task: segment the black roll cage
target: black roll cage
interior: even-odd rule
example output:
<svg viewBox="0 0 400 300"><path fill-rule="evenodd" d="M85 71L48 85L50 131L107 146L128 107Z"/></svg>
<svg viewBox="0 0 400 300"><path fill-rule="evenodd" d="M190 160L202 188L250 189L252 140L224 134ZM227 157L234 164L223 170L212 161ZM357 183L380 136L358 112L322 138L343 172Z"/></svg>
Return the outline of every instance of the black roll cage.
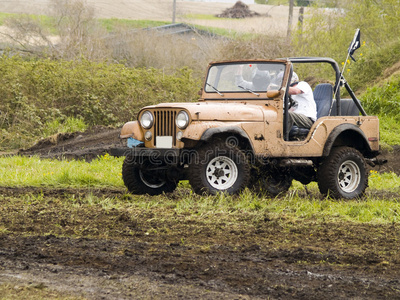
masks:
<svg viewBox="0 0 400 300"><path fill-rule="evenodd" d="M366 112L361 105L359 101L342 74L336 61L331 58L321 57L290 57L285 59L292 63L290 70L289 77L287 83L284 102L285 104L284 117L285 121L283 125L284 134L285 140L288 140L289 133L288 124L288 118L289 96L289 89L292 76L293 72L293 64L300 63L327 63L331 65L335 73L335 82L334 87L336 103L337 114L341 116L340 86L344 86L357 107L363 116L367 116Z"/></svg>

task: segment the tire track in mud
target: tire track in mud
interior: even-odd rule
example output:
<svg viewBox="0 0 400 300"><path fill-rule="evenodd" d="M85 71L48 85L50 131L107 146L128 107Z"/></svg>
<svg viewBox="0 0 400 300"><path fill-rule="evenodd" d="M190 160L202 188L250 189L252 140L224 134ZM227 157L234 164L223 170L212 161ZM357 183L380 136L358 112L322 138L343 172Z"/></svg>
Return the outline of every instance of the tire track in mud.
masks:
<svg viewBox="0 0 400 300"><path fill-rule="evenodd" d="M92 195L98 197L107 197L111 198L125 195L128 191L124 188L99 187L81 188L76 188L66 187L61 188L25 186L23 187L18 187L0 186L0 195L10 197L19 197L25 195L42 195L45 197L58 197L62 199L68 197L72 195L79 196Z"/></svg>
<svg viewBox="0 0 400 300"><path fill-rule="evenodd" d="M0 186L0 195L11 197L17 197L29 194L34 195L41 194L46 197L58 197L62 198L69 197L72 195L79 196L84 196L89 194L98 197L111 198L129 195L129 193L126 188L101 187L79 188L65 187L61 188L45 187L37 187L33 186L21 187ZM371 190L367 189L366 193L366 197L372 197L375 199L397 200L400 194L400 190L396 191L376 190ZM309 197L308 192L302 191L297 191L298 195L304 197ZM173 198L177 197L174 192L168 195Z"/></svg>
<svg viewBox="0 0 400 300"><path fill-rule="evenodd" d="M261 299L268 295L271 299L345 299L361 297L363 299L394 299L400 295L400 283L398 278L387 277L383 274L371 274L352 268L335 268L335 266L289 263L284 259L288 254L281 255L279 250L270 253L257 247L248 247L237 251L231 246L214 247L206 253L201 253L196 246L179 246L161 243L144 243L132 241L96 240L85 238L72 239L52 236L40 237L4 237L0 239L0 282L17 281L21 283L34 282L59 291L78 293L90 299L128 299L132 297L139 299L175 299L179 297L189 299ZM296 261L296 250L289 255Z"/></svg>
<svg viewBox="0 0 400 300"><path fill-rule="evenodd" d="M178 298L193 299L308 299L393 299L400 298L400 287L399 274L400 258L396 241L400 240L399 226L395 224L384 226L369 224L281 222L267 218L257 221L243 215L231 222L216 220L212 224L202 218L187 218L183 216L163 214L156 209L150 208L132 212L114 210L102 212L98 210L81 212L79 206L76 211L82 213L81 219L95 219L85 225L107 230L116 221L118 226L107 239L92 237L83 231L76 231L70 236L46 233L58 222L64 227L73 226L78 220L58 220L59 216L42 216L49 213L42 208L51 204L50 199L61 199L76 195L92 194L99 197L122 197L127 191L122 188L76 188L0 187L4 202L9 197L17 198L26 195L43 194L43 207L37 200L30 212L28 207L8 207L14 214L17 209L25 210L12 216L27 218L39 218L34 223L43 223L36 226L23 219L8 219L3 202L0 218L6 228L11 221L10 231L0 232L0 282L26 285L34 283L71 295L83 295L90 299L174 299Z"/></svg>

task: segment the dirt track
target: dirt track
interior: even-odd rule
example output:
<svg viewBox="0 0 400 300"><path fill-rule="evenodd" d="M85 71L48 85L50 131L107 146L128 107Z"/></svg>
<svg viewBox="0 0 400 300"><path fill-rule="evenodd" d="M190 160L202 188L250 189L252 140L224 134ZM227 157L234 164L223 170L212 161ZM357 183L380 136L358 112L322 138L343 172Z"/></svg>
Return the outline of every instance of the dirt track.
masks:
<svg viewBox="0 0 400 300"><path fill-rule="evenodd" d="M283 216L278 219L266 215L256 217L238 212L229 216L196 215L195 211L187 214L177 214L173 208L162 211L155 206L147 208L123 208L108 210L99 204L71 203L71 195L84 195L90 192L99 197L116 197L121 201L130 201L123 190L112 190L4 188L0 189L0 216L3 228L7 228L7 233L0 234L0 282L11 282L16 286L34 285L63 292L64 295L84 296L89 299L328 299L400 299L399 269L400 265L399 247L400 229L398 224L381 225L300 221L291 222ZM181 189L168 196L169 200L178 199L187 191ZM19 199L32 194L30 206Z"/></svg>

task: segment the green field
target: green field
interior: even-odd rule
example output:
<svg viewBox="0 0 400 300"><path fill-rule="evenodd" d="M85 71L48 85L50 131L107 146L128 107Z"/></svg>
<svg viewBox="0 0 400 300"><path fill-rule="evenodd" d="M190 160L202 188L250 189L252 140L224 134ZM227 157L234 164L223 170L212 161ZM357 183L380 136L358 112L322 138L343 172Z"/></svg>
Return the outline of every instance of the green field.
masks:
<svg viewBox="0 0 400 300"><path fill-rule="evenodd" d="M366 199L346 201L334 201L328 197L324 198L319 193L317 185L313 183L308 185L306 190L304 186L295 181L287 194L276 198L266 198L255 194L247 190L237 196L222 195L201 197L192 193L190 186L186 181L182 182L172 196L167 195L155 196L127 196L133 205L143 207L173 207L177 213L191 213L195 211L200 214L230 214L236 212L246 212L256 215L263 215L268 212L271 216L307 220L319 220L384 223L396 222L400 221L400 204L397 199L400 192L400 177L393 173L379 173L371 170ZM123 159L105 155L90 162L71 160L49 160L36 157L31 158L18 156L7 158L0 158L0 181L2 186L17 187L30 187L47 189L68 188L85 188L89 192L84 197L83 201L100 201L117 207L123 205L125 194L121 171ZM121 189L121 195L111 199L98 199L89 193L91 189L95 190L101 188L112 188Z"/></svg>

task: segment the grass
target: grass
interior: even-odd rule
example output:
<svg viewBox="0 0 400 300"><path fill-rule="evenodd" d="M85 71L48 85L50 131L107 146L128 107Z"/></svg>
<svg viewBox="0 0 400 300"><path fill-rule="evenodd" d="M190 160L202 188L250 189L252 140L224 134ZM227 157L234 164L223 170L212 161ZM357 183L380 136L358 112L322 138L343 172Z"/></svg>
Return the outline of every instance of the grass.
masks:
<svg viewBox="0 0 400 300"><path fill-rule="evenodd" d="M109 32L111 32L118 28L125 27L123 28L134 29L141 28L156 27L171 24L171 22L160 21L144 20L138 20L120 19L112 18L110 19L99 19L100 24Z"/></svg>
<svg viewBox="0 0 400 300"><path fill-rule="evenodd" d="M43 130L43 137L47 137L58 133L70 133L80 131L85 131L88 127L81 118L69 117L65 120L55 119L46 123Z"/></svg>
<svg viewBox="0 0 400 300"><path fill-rule="evenodd" d="M164 21L144 20L137 20L123 19L111 18L107 19L105 18L101 18L97 20L103 28L105 28L107 32L112 32L119 28L130 29L135 29L156 27L171 24L171 22ZM43 26L53 34L56 34L56 29L54 26L54 19L51 17L43 15L28 15L32 18L39 21ZM215 28L204 26L195 26L200 29L209 31L219 35L228 36L232 37L232 32L233 31L219 28ZM220 19L212 15L194 14L184 15L184 17L189 20L192 19L213 20ZM4 13L0 13L0 25L4 25L5 19L18 16L20 14Z"/></svg>
<svg viewBox="0 0 400 300"><path fill-rule="evenodd" d="M10 17L14 16L17 14L5 13L0 12L0 25L4 25L5 18L6 19Z"/></svg>
<svg viewBox="0 0 400 300"><path fill-rule="evenodd" d="M144 20L138 20L120 19L114 18L106 19L102 18L97 21L109 32L111 32L118 28L122 27L130 29L153 27L155 27L170 24L171 22L160 21ZM54 25L54 18L49 16L43 15L30 15L28 16L34 19L34 20L38 20L40 24L50 31L51 33L56 34L56 29ZM4 21L8 18L16 17L21 14L9 13L4 13L0 12L0 25L4 25Z"/></svg>
<svg viewBox="0 0 400 300"><path fill-rule="evenodd" d="M382 144L391 145L400 145L400 126L399 117L383 115L379 115L380 136Z"/></svg>
<svg viewBox="0 0 400 300"><path fill-rule="evenodd" d="M221 18L214 16L216 15L202 14L188 14L184 15L184 18L189 19L207 20L220 20Z"/></svg>
<svg viewBox="0 0 400 300"><path fill-rule="evenodd" d="M60 161L54 160L43 160L36 157L30 157L15 156L8 158L0 158L0 181L3 186L28 186L75 187L123 187L121 176L122 159L113 158L108 155L105 155L89 163L84 161L70 160L64 160Z"/></svg>
<svg viewBox="0 0 400 300"><path fill-rule="evenodd" d="M105 155L89 163L82 161L71 161L43 160L36 157L31 158L18 156L6 158L0 158L0 180L2 186L21 187L33 187L56 188L60 187L89 188L87 196L79 196L79 204L98 204L109 209L123 206L128 209L132 207L142 209L171 210L175 213L192 215L198 217L206 216L252 214L255 218L266 215L279 219L283 218L297 220L341 221L383 223L400 222L400 204L396 195L400 195L400 177L393 173L379 173L375 171L371 171L367 198L362 200L340 201L334 201L328 197L324 198L320 195L316 183L312 183L307 186L307 191L299 182L295 182L287 194L278 198L267 198L258 196L247 190L237 196L231 196L222 194L215 196L200 196L193 193L187 181L182 181L173 195L146 196L128 195L122 194L112 198L106 197L99 197L90 193L90 188L100 187L104 188L108 187L125 189L121 177L122 158L116 158ZM71 196L68 202L76 203L77 197ZM385 197L374 195L390 195Z"/></svg>

